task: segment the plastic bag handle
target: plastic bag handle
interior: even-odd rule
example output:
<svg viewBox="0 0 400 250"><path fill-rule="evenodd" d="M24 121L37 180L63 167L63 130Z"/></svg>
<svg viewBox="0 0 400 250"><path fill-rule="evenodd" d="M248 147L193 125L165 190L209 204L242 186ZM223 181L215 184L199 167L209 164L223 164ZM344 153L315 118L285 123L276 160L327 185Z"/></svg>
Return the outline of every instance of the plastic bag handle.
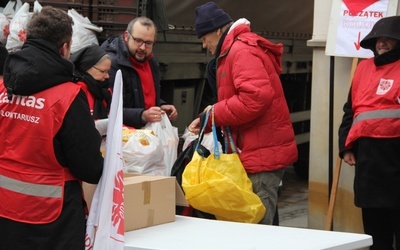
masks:
<svg viewBox="0 0 400 250"><path fill-rule="evenodd" d="M220 159L220 154L218 146L218 140L216 132L215 120L214 115L214 106L213 104L211 108L212 116L212 131L214 142L214 158Z"/></svg>
<svg viewBox="0 0 400 250"><path fill-rule="evenodd" d="M202 140L204 133L205 128L207 124L209 117L210 111L211 109L211 116L212 132L214 143L214 157L218 159L220 158L220 153L218 144L218 140L216 130L215 120L214 105L212 105L210 110L207 110L206 113L205 117L204 122L201 127L201 129L199 135L199 139L196 144L195 151L198 151L198 148ZM237 149L233 139L231 131L229 126L227 126L223 128L225 128L226 136L224 137L225 145L225 153L227 153L229 145L231 149L233 153L237 153ZM201 151L199 154L202 155Z"/></svg>
<svg viewBox="0 0 400 250"><path fill-rule="evenodd" d="M232 135L229 125L224 127L225 128L226 136L224 136L225 148L225 153L229 152L228 151L228 138L229 140L229 145L232 151L232 153L237 153L237 151ZM218 159L219 159L220 154L218 144L218 140L216 132L215 120L214 115L214 106L211 107L212 117L212 130L214 141L214 157Z"/></svg>
<svg viewBox="0 0 400 250"><path fill-rule="evenodd" d="M207 123L208 121L209 114L209 110L207 110L206 115L204 122L201 127L201 131L200 131L197 143L195 149L195 151L198 151L198 148L202 140L204 135L204 131ZM204 155L200 152L199 153L200 155Z"/></svg>
<svg viewBox="0 0 400 250"><path fill-rule="evenodd" d="M229 145L232 151L232 153L237 153L237 149L235 144L233 138L230 127L228 126L226 126L225 129L225 131L227 135L228 136L224 137L225 145L225 150L227 154L228 144L228 138L229 140Z"/></svg>

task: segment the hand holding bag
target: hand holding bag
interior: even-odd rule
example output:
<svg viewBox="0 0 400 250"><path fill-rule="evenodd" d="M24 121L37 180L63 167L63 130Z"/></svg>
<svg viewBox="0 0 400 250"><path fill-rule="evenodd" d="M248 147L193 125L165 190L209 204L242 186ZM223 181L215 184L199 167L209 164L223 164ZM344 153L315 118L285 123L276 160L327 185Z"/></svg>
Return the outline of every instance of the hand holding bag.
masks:
<svg viewBox="0 0 400 250"><path fill-rule="evenodd" d="M177 154L179 141L178 131L177 127L172 126L167 114L162 114L162 121L158 122L147 123L144 129L152 130L160 140L162 144L164 153L164 158L165 164L167 168L167 176L170 176L172 167L177 158Z"/></svg>
<svg viewBox="0 0 400 250"><path fill-rule="evenodd" d="M185 193L186 199L193 208L212 214L219 220L253 223L258 223L264 216L266 209L257 195L252 190L252 184L246 173L237 153L229 128L226 128L227 136L230 142L231 149L233 153L229 154L224 153L220 154L218 146L214 147L214 153L205 158L196 149L192 159L186 167L182 176L182 187ZM214 110L211 108L212 116L212 126L214 142L217 145L217 136L215 131L214 116ZM200 133L202 134L209 115L208 110L206 119Z"/></svg>
<svg viewBox="0 0 400 250"><path fill-rule="evenodd" d="M187 127L186 127L184 132L182 136L180 137L184 139L184 142L182 146L182 151L186 151L184 150L191 145L193 141L195 141L198 137L199 136L189 131ZM204 134L202 139L201 141L201 145L208 149L210 151L214 151L214 141L212 133L206 133L208 134ZM218 142L218 146L220 151L222 150L222 147L220 142Z"/></svg>

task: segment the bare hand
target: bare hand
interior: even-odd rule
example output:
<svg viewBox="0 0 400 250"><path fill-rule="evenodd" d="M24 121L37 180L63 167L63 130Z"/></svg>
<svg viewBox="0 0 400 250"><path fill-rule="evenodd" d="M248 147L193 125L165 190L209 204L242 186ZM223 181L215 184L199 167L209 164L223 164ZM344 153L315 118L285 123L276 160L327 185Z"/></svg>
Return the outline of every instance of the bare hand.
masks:
<svg viewBox="0 0 400 250"><path fill-rule="evenodd" d="M343 158L344 161L351 166L354 166L356 163L355 158L353 153L349 151L348 151L344 153Z"/></svg>
<svg viewBox="0 0 400 250"><path fill-rule="evenodd" d="M162 116L161 115L165 113L160 107L152 107L148 109L144 111L143 111L142 115L142 119L146 121L147 122L159 122L162 120Z"/></svg>
<svg viewBox="0 0 400 250"><path fill-rule="evenodd" d="M200 132L201 127L200 126L200 118L196 118L196 119L192 121L190 125L188 126L188 130L193 133L195 134L199 134Z"/></svg>
<svg viewBox="0 0 400 250"><path fill-rule="evenodd" d="M166 105L162 105L161 108L168 116L168 117L171 121L175 121L177 118L178 117L178 113L176 109L173 105L169 105L165 104Z"/></svg>

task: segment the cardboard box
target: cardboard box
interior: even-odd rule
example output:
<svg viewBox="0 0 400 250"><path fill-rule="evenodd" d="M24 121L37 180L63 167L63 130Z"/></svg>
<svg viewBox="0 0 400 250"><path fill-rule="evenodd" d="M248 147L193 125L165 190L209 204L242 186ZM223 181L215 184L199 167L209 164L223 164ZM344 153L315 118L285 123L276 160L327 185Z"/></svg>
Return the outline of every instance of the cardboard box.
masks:
<svg viewBox="0 0 400 250"><path fill-rule="evenodd" d="M184 206L188 206L188 204L181 188L177 182L175 177L142 175L126 174L124 176L124 205L125 231L131 231L137 229L175 221L175 217L176 205Z"/></svg>

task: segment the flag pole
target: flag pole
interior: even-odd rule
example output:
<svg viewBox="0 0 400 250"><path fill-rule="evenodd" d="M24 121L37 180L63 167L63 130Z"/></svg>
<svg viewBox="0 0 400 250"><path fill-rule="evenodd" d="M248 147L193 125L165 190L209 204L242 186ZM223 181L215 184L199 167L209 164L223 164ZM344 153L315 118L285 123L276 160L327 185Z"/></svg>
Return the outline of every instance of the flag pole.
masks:
<svg viewBox="0 0 400 250"><path fill-rule="evenodd" d="M325 229L331 231L333 226L333 221L334 209L336 198L338 186L340 175L342 163L342 159L338 156L337 156L335 168L333 178L331 190L330 195L328 208L326 220ZM351 84L358 62L358 58L353 58L350 77L350 82L349 86L351 86Z"/></svg>

